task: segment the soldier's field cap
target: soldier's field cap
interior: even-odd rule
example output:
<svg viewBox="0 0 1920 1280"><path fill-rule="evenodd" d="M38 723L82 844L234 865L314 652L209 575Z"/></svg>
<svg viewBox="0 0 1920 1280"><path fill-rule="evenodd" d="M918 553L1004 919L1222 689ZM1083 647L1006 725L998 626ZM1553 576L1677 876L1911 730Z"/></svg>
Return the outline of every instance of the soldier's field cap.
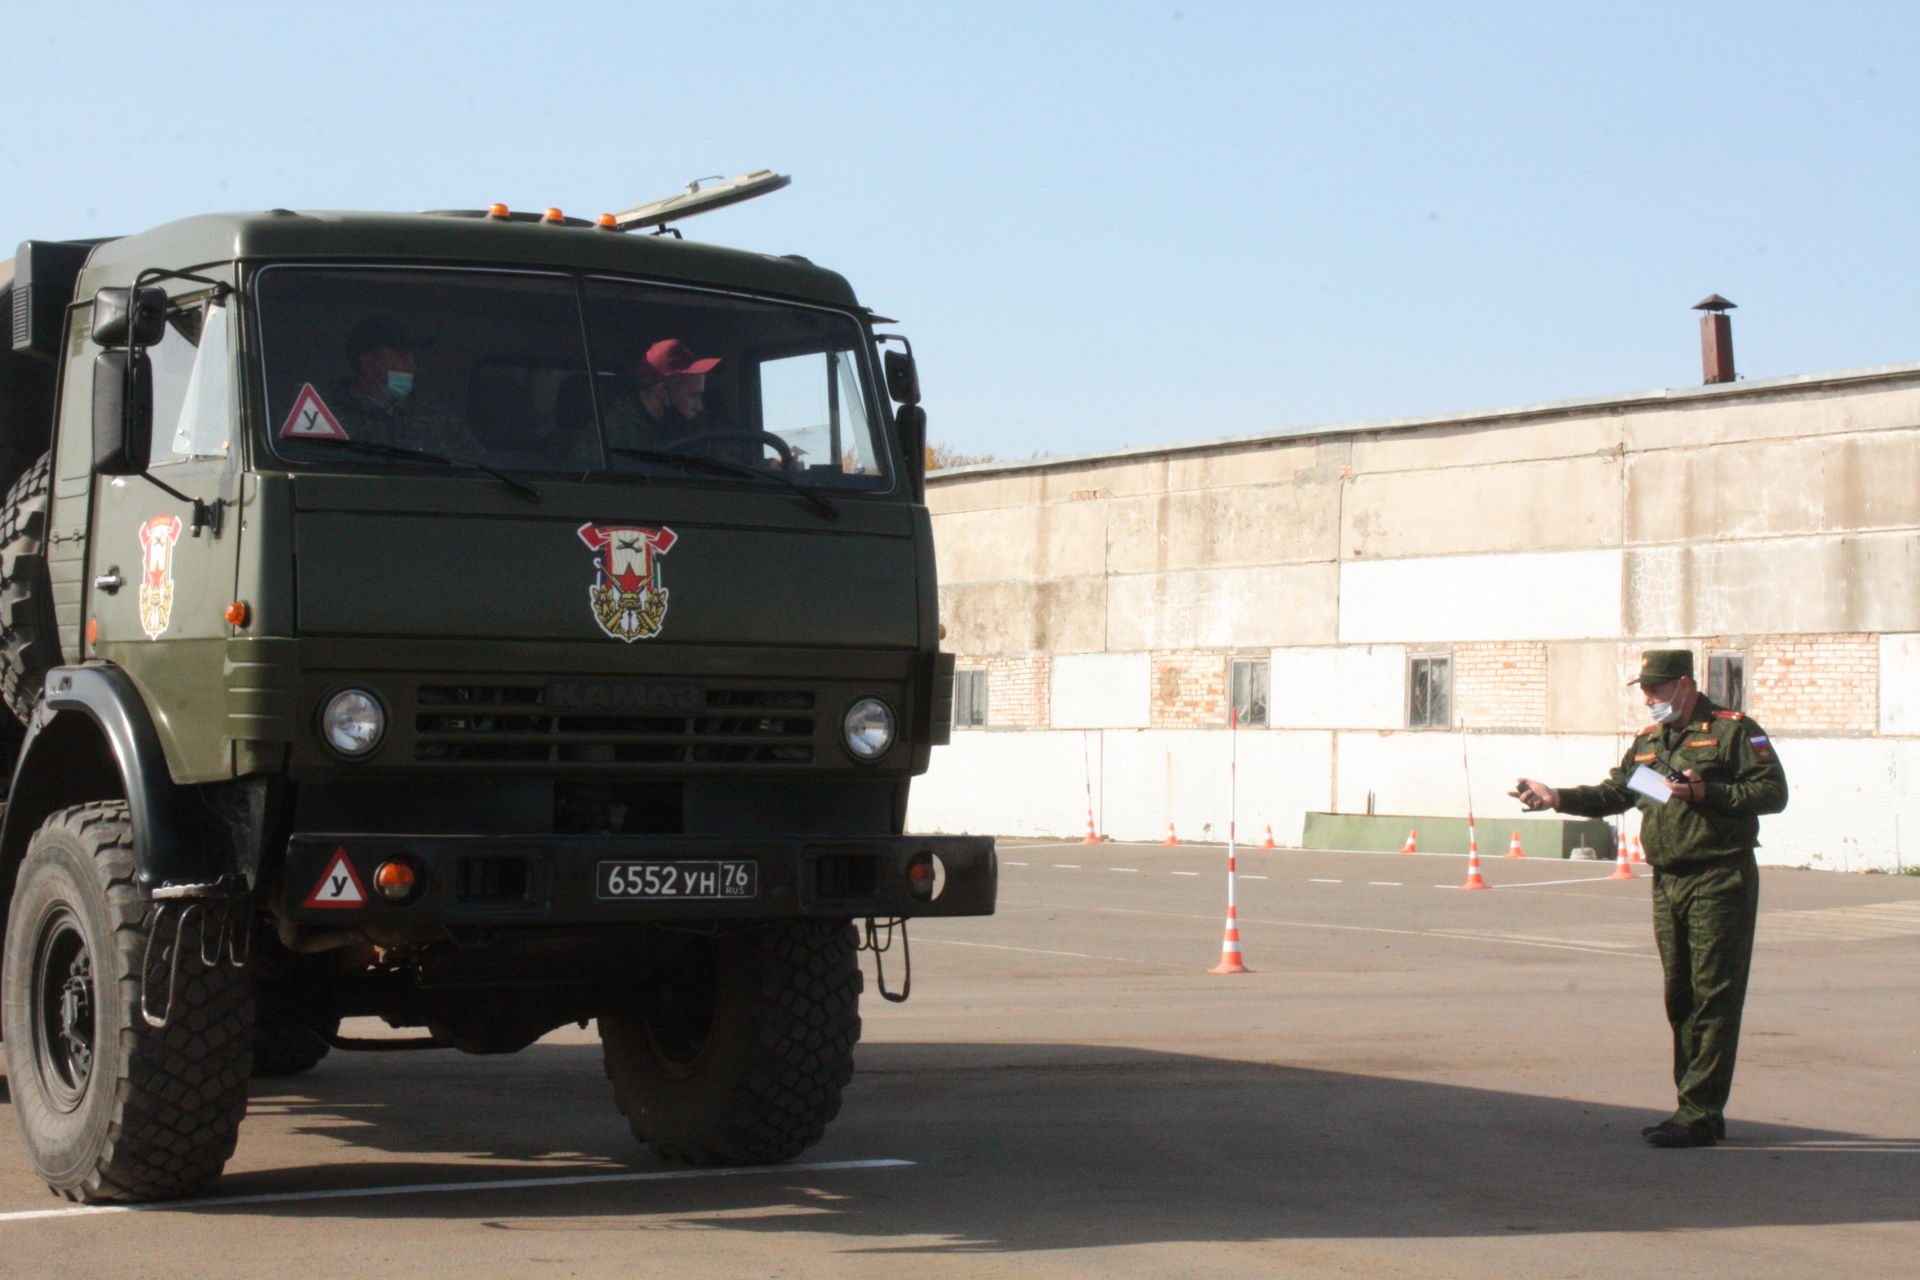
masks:
<svg viewBox="0 0 1920 1280"><path fill-rule="evenodd" d="M1694 655L1690 649L1655 649L1642 652L1642 665L1638 674L1629 684L1657 685L1682 677L1694 676Z"/></svg>

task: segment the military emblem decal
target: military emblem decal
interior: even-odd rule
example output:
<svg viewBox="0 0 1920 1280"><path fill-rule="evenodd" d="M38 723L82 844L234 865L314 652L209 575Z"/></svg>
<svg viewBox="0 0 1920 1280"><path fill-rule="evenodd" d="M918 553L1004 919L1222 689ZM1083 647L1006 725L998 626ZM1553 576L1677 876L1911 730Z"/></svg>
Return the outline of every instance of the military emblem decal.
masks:
<svg viewBox="0 0 1920 1280"><path fill-rule="evenodd" d="M627 642L654 637L661 631L668 608L668 590L661 584L657 558L669 552L679 537L669 528L652 529L628 526L597 526L590 523L581 525L576 532L587 547L597 553L597 578L589 588L589 601L598 624L609 636Z"/></svg>
<svg viewBox="0 0 1920 1280"><path fill-rule="evenodd" d="M157 639L169 627L174 597L172 554L182 528L180 518L170 514L152 516L138 529L142 550L142 574L138 590L138 607L142 628L150 639Z"/></svg>

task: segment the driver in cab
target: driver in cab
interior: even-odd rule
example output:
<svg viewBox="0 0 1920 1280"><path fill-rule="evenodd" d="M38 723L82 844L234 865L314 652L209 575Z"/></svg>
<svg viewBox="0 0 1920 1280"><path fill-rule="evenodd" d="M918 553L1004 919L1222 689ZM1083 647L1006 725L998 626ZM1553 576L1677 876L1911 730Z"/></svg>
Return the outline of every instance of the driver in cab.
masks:
<svg viewBox="0 0 1920 1280"><path fill-rule="evenodd" d="M349 336L347 353L351 373L334 387L329 403L351 438L420 450L455 459L474 459L485 450L450 405L416 389L417 351L432 346L433 338L411 331L390 316L370 316L356 323Z"/></svg>

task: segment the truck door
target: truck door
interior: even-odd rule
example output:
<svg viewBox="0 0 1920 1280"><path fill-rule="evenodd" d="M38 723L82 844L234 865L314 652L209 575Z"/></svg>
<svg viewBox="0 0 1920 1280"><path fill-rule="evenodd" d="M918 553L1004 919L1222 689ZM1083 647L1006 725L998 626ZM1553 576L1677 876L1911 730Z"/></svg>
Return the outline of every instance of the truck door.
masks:
<svg viewBox="0 0 1920 1280"><path fill-rule="evenodd" d="M204 291L176 296L164 339L146 350L153 369L153 446L149 476L97 477L89 537L88 653L123 666L145 695L177 782L202 782L232 776L231 750L227 740L224 669L227 639L234 630L225 613L234 600L241 524L236 511L238 443L232 307Z"/></svg>

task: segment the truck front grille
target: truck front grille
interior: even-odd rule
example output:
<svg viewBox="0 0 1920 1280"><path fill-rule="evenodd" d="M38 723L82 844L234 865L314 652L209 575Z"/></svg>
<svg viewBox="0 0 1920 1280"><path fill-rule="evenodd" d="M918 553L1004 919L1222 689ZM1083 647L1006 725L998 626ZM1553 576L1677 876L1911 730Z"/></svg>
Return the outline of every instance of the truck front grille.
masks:
<svg viewBox="0 0 1920 1280"><path fill-rule="evenodd" d="M421 763L668 764L806 765L814 759L815 697L812 691L713 689L682 681L557 681L544 685L422 685L416 690L415 759Z"/></svg>

